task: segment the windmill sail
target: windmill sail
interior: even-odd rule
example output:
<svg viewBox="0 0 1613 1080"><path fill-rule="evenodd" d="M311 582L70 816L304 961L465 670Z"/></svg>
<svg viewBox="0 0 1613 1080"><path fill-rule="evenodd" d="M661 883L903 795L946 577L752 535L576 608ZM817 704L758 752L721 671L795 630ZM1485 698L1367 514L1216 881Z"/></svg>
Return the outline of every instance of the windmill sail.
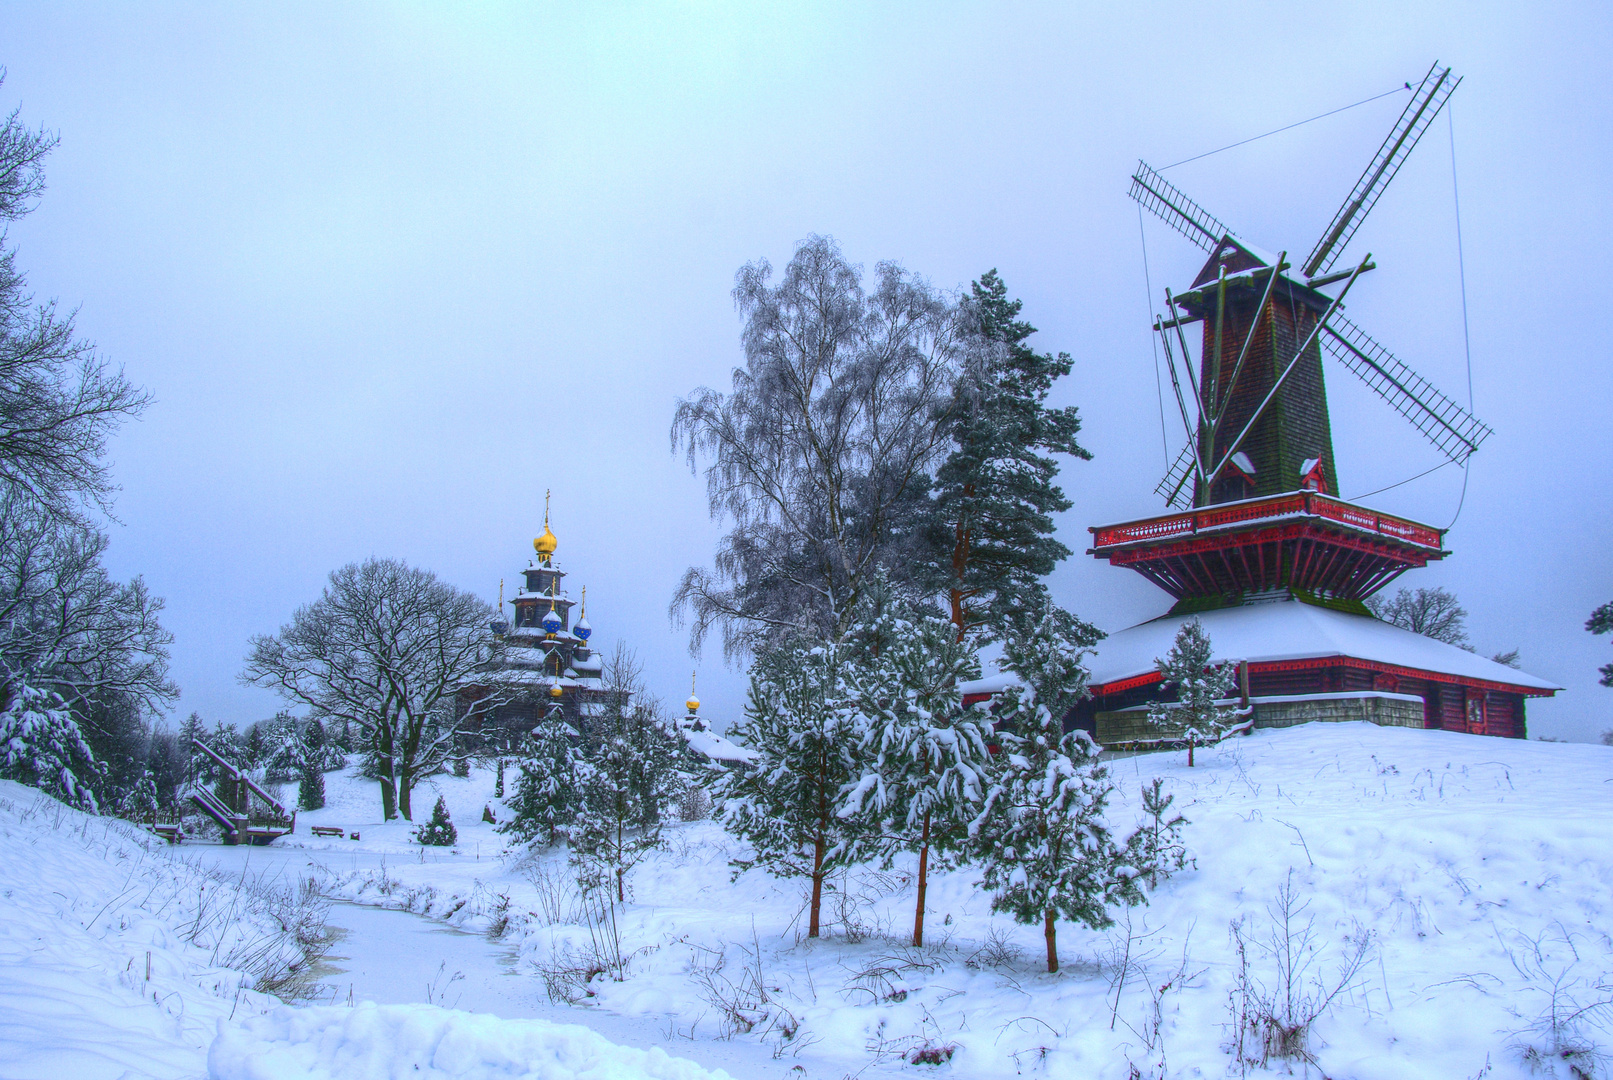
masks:
<svg viewBox="0 0 1613 1080"><path fill-rule="evenodd" d="M1226 226L1168 182L1144 162L1139 160L1137 170L1133 175L1129 196L1205 251L1213 253L1224 237L1232 234Z"/></svg>
<svg viewBox="0 0 1613 1080"><path fill-rule="evenodd" d="M1307 278L1313 278L1330 269L1407 157L1461 80L1436 62L1415 92L1399 119L1341 207L1304 265L1303 272Z"/></svg>
<svg viewBox="0 0 1613 1080"><path fill-rule="evenodd" d="M1155 490L1165 501L1168 506L1190 506L1194 495L1194 486L1189 482L1195 470L1195 446L1190 442L1183 449Z"/></svg>
<svg viewBox="0 0 1613 1080"><path fill-rule="evenodd" d="M1491 433L1491 429L1443 394L1341 315L1335 313L1323 328L1322 343L1328 351L1407 419L1412 425L1453 463L1462 464Z"/></svg>

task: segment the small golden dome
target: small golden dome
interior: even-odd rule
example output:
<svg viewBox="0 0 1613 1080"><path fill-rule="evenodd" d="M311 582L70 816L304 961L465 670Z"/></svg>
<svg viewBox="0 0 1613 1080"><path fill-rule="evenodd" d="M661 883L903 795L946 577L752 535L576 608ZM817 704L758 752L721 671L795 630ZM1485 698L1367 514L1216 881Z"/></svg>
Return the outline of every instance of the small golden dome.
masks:
<svg viewBox="0 0 1613 1080"><path fill-rule="evenodd" d="M550 687L550 696L555 699L560 699L563 695L563 688L557 683Z"/></svg>
<svg viewBox="0 0 1613 1080"><path fill-rule="evenodd" d="M533 544L535 550L539 555L548 556L553 554L557 548L557 539L546 523L543 534L539 537L534 539Z"/></svg>
<svg viewBox="0 0 1613 1080"><path fill-rule="evenodd" d="M699 699L691 695L691 696L686 702L686 706L691 714L697 712L700 705Z"/></svg>

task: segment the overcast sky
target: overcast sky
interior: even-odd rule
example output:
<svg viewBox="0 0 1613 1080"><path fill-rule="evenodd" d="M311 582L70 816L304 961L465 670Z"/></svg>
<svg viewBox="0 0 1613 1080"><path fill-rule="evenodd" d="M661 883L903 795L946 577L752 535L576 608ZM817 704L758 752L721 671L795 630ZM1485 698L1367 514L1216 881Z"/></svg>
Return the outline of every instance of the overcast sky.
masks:
<svg viewBox="0 0 1613 1080"><path fill-rule="evenodd" d="M702 481L668 450L674 400L701 384L722 388L741 357L730 291L737 267L761 256L781 267L808 233L832 234L857 262L893 259L951 289L996 266L1040 332L1034 343L1076 358L1056 398L1081 406L1094 461L1067 466L1060 536L1077 552L1052 579L1057 600L1111 631L1162 613L1170 600L1138 576L1086 557L1087 526L1159 512L1152 488L1165 465L1137 208L1124 194L1136 158L1161 166L1418 80L1437 58L1465 81L1351 246L1380 265L1349 296L1352 319L1459 401L1468 400L1453 194L1452 135L1465 245L1475 411L1495 428L1468 477L1449 467L1366 501L1450 530L1451 559L1400 581L1457 591L1482 652L1521 647L1524 668L1568 688L1557 700L1529 705L1533 734L1586 739L1613 725L1613 691L1595 685L1613 645L1582 630L1591 609L1613 597L1609 552L1610 375L1607 344L1613 24L1608 5L1320 4L1199 4L997 4L335 5L6 4L0 22L1 103L62 134L41 208L10 232L37 293L79 308L79 328L157 401L113 446L121 493L109 562L166 597L180 710L243 724L275 712L274 696L236 683L249 634L277 630L338 565L371 555L401 556L489 599L519 580L550 487L559 561L588 596L597 641L637 647L660 694L681 701L693 663L665 608L684 567L709 561L721 525L708 520ZM1397 95L1171 171L1171 180L1260 247L1307 252L1404 105ZM1327 375L1342 494L1357 496L1422 472L1442 459L1331 361ZM1155 291L1186 286L1203 255L1150 220L1145 239ZM744 682L713 649L699 663L705 711L721 724L739 710Z"/></svg>

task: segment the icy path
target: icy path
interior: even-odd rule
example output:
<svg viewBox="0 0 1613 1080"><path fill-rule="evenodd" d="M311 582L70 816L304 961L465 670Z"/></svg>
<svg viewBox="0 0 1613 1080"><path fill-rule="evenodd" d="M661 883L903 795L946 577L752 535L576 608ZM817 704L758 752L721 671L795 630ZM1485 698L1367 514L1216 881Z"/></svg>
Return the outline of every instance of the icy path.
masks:
<svg viewBox="0 0 1613 1080"><path fill-rule="evenodd" d="M803 1077L802 1069L790 1070L798 1062L774 1060L770 1047L754 1042L693 1041L671 1034L663 1022L550 1003L539 978L516 972L517 949L409 912L348 903L334 904L327 924L337 930L339 939L326 959L320 980L331 989L321 1004L371 1001L381 1005L431 1004L509 1019L541 1019L556 1023L584 1025L617 1045L646 1049L658 1046L673 1056L744 1077ZM383 855L370 851L336 852L310 851L287 847L241 848L209 844L184 845L187 854L234 873L300 876L313 865L338 873L380 866ZM489 875L497 871L498 862L488 861Z"/></svg>

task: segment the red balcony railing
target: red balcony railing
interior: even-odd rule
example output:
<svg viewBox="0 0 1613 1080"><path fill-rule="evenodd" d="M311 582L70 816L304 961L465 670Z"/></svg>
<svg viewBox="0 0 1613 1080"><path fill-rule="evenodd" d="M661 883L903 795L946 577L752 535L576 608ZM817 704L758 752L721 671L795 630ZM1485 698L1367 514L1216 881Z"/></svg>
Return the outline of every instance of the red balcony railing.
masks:
<svg viewBox="0 0 1613 1080"><path fill-rule="evenodd" d="M1419 523L1389 515L1314 492L1296 492L1268 497L1214 505L1160 517L1106 526L1091 527L1095 550L1183 536L1282 518L1313 517L1436 551L1442 549L1442 531Z"/></svg>

